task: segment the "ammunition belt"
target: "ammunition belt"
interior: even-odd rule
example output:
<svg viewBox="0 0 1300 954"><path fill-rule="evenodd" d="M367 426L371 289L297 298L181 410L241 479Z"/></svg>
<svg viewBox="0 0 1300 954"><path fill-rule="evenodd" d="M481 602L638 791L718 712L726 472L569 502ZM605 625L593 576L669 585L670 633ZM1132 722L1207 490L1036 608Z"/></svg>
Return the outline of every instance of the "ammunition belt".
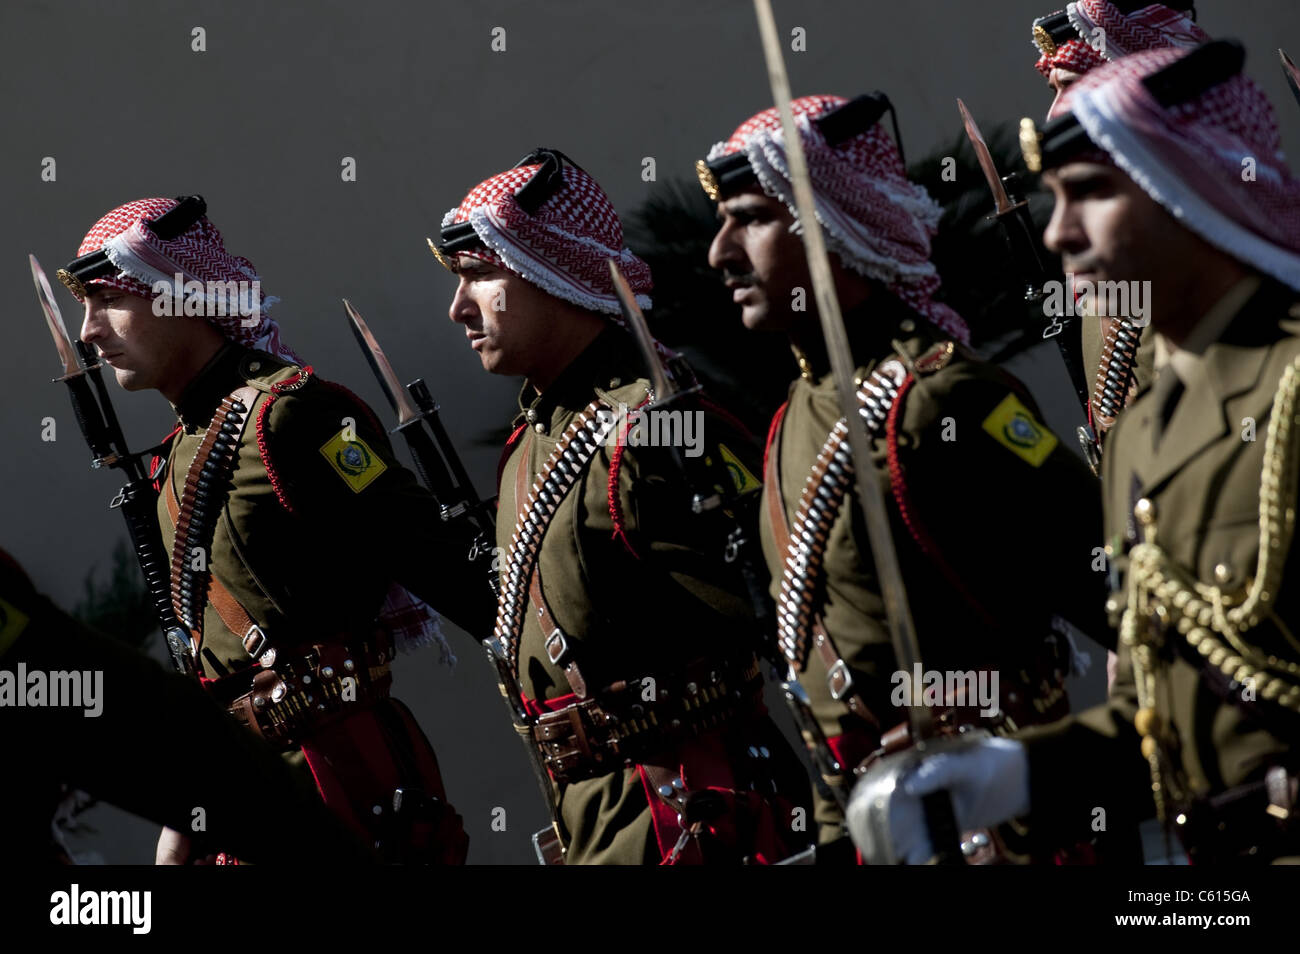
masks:
<svg viewBox="0 0 1300 954"><path fill-rule="evenodd" d="M556 783L568 783L607 774L628 765L642 762L682 741L699 736L760 709L763 681L756 659L751 655L742 662L697 661L675 676L619 682L583 700L537 717L529 731L547 769Z"/></svg>
<svg viewBox="0 0 1300 954"><path fill-rule="evenodd" d="M1119 414L1131 402L1136 386L1134 370L1143 329L1134 326L1124 319L1117 318L1112 320L1104 341L1095 383L1093 399L1097 435L1099 440L1112 428Z"/></svg>
<svg viewBox="0 0 1300 954"><path fill-rule="evenodd" d="M316 644L297 654L277 652L274 668L258 667L220 679L208 685L209 691L242 723L276 746L290 750L327 723L365 709L388 697L392 682L390 663L394 654L388 635L379 630L370 638L341 643Z"/></svg>
<svg viewBox="0 0 1300 954"><path fill-rule="evenodd" d="M173 610L192 635L195 652L201 637L210 573L208 565L211 545L219 517L230 490L230 479L250 407L258 394L256 388L244 387L223 398L197 450L187 475L176 518L171 570L171 591ZM192 558L196 550L204 556L202 569L193 569Z"/></svg>
<svg viewBox="0 0 1300 954"><path fill-rule="evenodd" d="M830 433L805 484L789 534L777 611L778 644L793 669L800 673L806 666L811 640L820 648L830 646L815 612L815 590L821 574L827 540L854 475L846 420L840 419ZM863 382L856 396L869 437L879 433L907 375L906 369L896 358L884 362ZM847 691L847 669L833 651L827 667L842 684L832 686L832 693L837 700Z"/></svg>
<svg viewBox="0 0 1300 954"><path fill-rule="evenodd" d="M540 470L526 499L515 501L518 517L510 543L499 602L494 634L506 651L512 673L517 677L519 645L525 611L529 598L529 585L546 530L559 505L578 480L617 422L617 416L599 401L593 401L573 420Z"/></svg>

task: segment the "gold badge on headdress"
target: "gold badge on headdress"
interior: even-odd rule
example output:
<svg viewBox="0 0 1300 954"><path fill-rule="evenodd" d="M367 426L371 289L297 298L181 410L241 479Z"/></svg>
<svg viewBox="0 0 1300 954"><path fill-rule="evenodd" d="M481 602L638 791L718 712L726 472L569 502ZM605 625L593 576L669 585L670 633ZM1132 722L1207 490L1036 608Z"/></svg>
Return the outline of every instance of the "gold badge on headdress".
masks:
<svg viewBox="0 0 1300 954"><path fill-rule="evenodd" d="M708 198L715 202L719 200L720 189L716 178L705 160L701 159L696 162L695 167L699 181Z"/></svg>
<svg viewBox="0 0 1300 954"><path fill-rule="evenodd" d="M431 251L441 265L453 274L457 274L457 269L452 261L442 254L436 244L429 238L425 238Z"/></svg>
<svg viewBox="0 0 1300 954"><path fill-rule="evenodd" d="M1023 158L1026 166L1031 173L1039 173L1042 169L1042 163L1041 134L1032 118L1026 117L1021 120L1019 130L1019 140Z"/></svg>
<svg viewBox="0 0 1300 954"><path fill-rule="evenodd" d="M1033 40L1045 57L1054 57L1058 48L1048 32L1041 24L1035 24L1033 28Z"/></svg>
<svg viewBox="0 0 1300 954"><path fill-rule="evenodd" d="M86 289L84 284L75 276L67 270L62 268L57 271L56 276L61 283L67 287L78 300L82 300L86 295Z"/></svg>

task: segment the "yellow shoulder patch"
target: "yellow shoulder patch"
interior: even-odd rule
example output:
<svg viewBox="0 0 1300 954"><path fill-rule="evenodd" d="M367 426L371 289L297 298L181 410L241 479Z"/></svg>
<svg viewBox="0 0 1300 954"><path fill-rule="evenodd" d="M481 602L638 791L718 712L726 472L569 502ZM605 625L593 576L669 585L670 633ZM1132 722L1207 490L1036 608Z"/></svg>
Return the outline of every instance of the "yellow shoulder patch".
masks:
<svg viewBox="0 0 1300 954"><path fill-rule="evenodd" d="M353 435L353 440L344 440L351 428L343 428L319 449L335 471L354 492L359 493L386 470L387 466L362 439Z"/></svg>
<svg viewBox="0 0 1300 954"><path fill-rule="evenodd" d="M6 653L25 629L29 621L29 617L11 604L0 598L0 658Z"/></svg>
<svg viewBox="0 0 1300 954"><path fill-rule="evenodd" d="M983 422L982 428L997 441L1033 466L1038 468L1057 446L1058 440L1046 427L1042 425L1014 394L1009 394L994 409Z"/></svg>
<svg viewBox="0 0 1300 954"><path fill-rule="evenodd" d="M718 447L721 458L730 476L737 493L742 495L761 490L762 484L744 465L739 459L726 445L719 443Z"/></svg>

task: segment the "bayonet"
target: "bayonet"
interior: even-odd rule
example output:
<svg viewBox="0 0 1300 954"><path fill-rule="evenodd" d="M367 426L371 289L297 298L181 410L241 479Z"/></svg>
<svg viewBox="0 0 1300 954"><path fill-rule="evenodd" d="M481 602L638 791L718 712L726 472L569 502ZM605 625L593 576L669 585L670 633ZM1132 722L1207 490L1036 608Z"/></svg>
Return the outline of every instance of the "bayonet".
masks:
<svg viewBox="0 0 1300 954"><path fill-rule="evenodd" d="M1283 71L1295 100L1300 104L1300 70L1284 50L1279 48L1279 54Z"/></svg>
<svg viewBox="0 0 1300 954"><path fill-rule="evenodd" d="M63 365L65 377L83 373L82 368L69 336L58 305L46 276L36 257L29 253L29 262L38 297L49 329Z"/></svg>
<svg viewBox="0 0 1300 954"><path fill-rule="evenodd" d="M1024 299L1030 303L1044 299L1044 284L1047 273L1034 238L1037 231L1030 214L1027 200L1011 196L1007 191L1005 178L1001 177L981 131L961 98L957 100L964 127L993 196L995 204L995 217L1002 229L1014 261L1021 272L1025 287ZM1097 473L1100 454L1100 443L1092 427L1086 421L1090 398L1080 348L1074 338L1063 334L1068 322L1056 314L1043 332L1043 338L1055 338L1061 358L1085 416L1085 423L1077 428L1077 437L1091 468Z"/></svg>
<svg viewBox="0 0 1300 954"><path fill-rule="evenodd" d="M397 377L387 357L361 316L347 299L342 299L353 331L368 363L375 374L386 397L398 417L399 428L417 418L419 414L400 385Z"/></svg>

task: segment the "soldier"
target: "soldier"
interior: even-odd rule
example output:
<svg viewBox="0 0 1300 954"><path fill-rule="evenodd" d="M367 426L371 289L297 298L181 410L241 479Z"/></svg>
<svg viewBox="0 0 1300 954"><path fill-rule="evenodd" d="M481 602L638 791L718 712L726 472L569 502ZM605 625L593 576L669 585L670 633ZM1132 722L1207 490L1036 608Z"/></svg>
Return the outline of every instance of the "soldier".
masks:
<svg viewBox="0 0 1300 954"><path fill-rule="evenodd" d="M4 856L7 862L67 860L40 817L49 814L62 783L79 788L137 814L188 832L195 828L195 809L202 809L200 830L193 836L198 857L209 846L227 847L254 861L324 864L366 864L376 859L326 808L307 779L221 712L191 680L161 672L157 664L78 623L40 595L13 559L0 549L0 705L4 706L3 760L10 771L0 792L0 819L5 819ZM91 708L80 692L80 706L19 705L18 694L30 695L36 673L46 682L69 674L101 677ZM257 798L249 799L248 778L257 778Z"/></svg>
<svg viewBox="0 0 1300 954"><path fill-rule="evenodd" d="M1159 48L1191 49L1211 39L1195 22L1196 10L1191 4L1170 6L1146 3L1141 0L1079 0L1068 5L1067 9L1033 21L1033 38L1040 55L1034 66L1056 94L1048 113L1049 120L1060 113L1062 97L1070 85L1096 67L1138 51ZM1151 382L1154 345L1145 323L1128 322L1129 315L1110 316L1093 307L1080 323L1080 341L1085 379L1091 384L1086 416L1099 445L1122 410Z"/></svg>
<svg viewBox="0 0 1300 954"><path fill-rule="evenodd" d="M815 95L793 101L861 387L858 394L887 496L927 668L972 673L998 699L970 699L945 717L949 723L990 720L1007 727L1054 718L1069 710L1063 680L1072 663L1067 640L1052 634L1057 613L1091 633L1105 628L1096 605L1104 596L1101 574L1090 572L1090 552L1101 526L1096 487L1086 467L1040 422L1033 400L1018 381L975 357L965 346L969 331L961 317L935 298L940 282L928 252L941 212L922 187L908 181L898 147L880 122L889 101L880 93L849 100ZM778 637L811 709L806 735L825 737L814 749L830 789L817 799L822 843L843 838L843 807L852 773L901 721L914 675L897 673L883 605L851 476L840 409L817 317L775 108L750 118L696 166L702 184L718 205L719 226L708 261L724 275L748 329L788 334L801 370L770 429L764 486L762 541L778 604Z"/></svg>
<svg viewBox="0 0 1300 954"><path fill-rule="evenodd" d="M394 458L388 439L368 408L349 392L320 378L283 344L251 262L228 253L199 196L178 199L142 199L122 205L97 221L59 277L86 306L81 338L95 347L126 390L156 389L171 403L179 420L154 463L163 542L171 556L171 601L191 640L178 654L218 702L248 727L310 768L327 804L395 860L463 860L466 841L459 818L447 804L434 753L405 706L388 696L394 652L440 639L437 616L414 592L439 601L460 625L483 628L490 608L488 591L468 580L465 553L429 498ZM393 803L397 787L406 795L400 813Z"/></svg>
<svg viewBox="0 0 1300 954"><path fill-rule="evenodd" d="M505 691L517 701L519 731L532 745L552 799L554 840L538 852L554 862L562 847L564 864L773 862L807 844L806 772L762 708L755 613L736 561L724 560L726 517L713 504L730 471L734 514L756 498L757 448L727 414L697 394L657 407L644 359L621 317L608 262L615 260L642 306L649 306L650 270L623 245L623 228L606 194L590 175L555 150L539 149L516 166L477 185L443 220L440 244L429 246L460 281L449 309L487 372L525 377L518 416L501 462L498 533L503 559L496 633ZM671 359L671 379L679 389L692 385L686 365Z"/></svg>
<svg viewBox="0 0 1300 954"><path fill-rule="evenodd" d="M1300 658L1293 635L1299 621L1291 547L1297 488L1294 464L1300 353L1300 184L1284 162L1272 106L1254 83L1239 72L1245 55L1236 43L1216 42L1190 52L1166 49L1138 53L1081 78L1062 101L1066 111L1029 144L1039 155L1057 204L1044 241L1080 269L1120 282L1151 281L1157 375L1112 433L1103 476L1107 539L1114 566L1114 590L1108 608L1120 634L1119 675L1108 703L1064 722L930 761L891 807L892 840L900 854L914 861L929 853L916 799L926 791L947 788L960 823L981 824L1028 812L1034 828L1069 840L1096 823L1158 815L1198 864L1297 855L1295 742L1300 736Z"/></svg>

